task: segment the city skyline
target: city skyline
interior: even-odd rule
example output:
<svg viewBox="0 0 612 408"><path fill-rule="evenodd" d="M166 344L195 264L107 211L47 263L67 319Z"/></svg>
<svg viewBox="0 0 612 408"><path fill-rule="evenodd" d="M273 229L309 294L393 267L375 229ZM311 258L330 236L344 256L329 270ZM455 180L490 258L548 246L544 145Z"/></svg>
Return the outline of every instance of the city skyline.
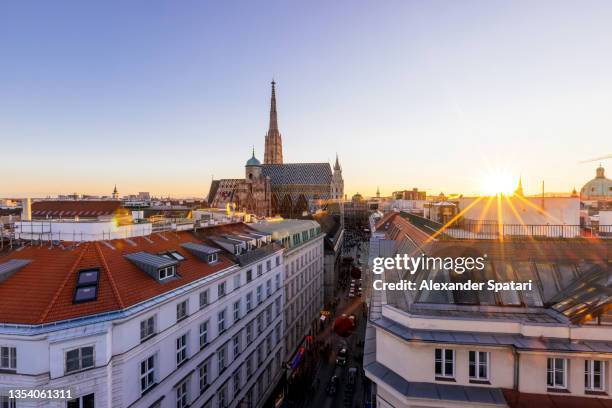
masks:
<svg viewBox="0 0 612 408"><path fill-rule="evenodd" d="M382 194L416 187L432 195L440 193L482 194L491 173L501 173L514 184L522 177L526 195L538 193L544 179L547 191L568 193L593 178L598 162L578 163L610 153L612 125L607 119L612 111L611 38L612 5L604 2L553 3L492 5L482 2L448 3L400 3L371 7L369 3L298 5L273 3L262 12L260 5L241 3L226 7L193 3L177 8L151 2L146 8L116 3L89 6L71 2L69 7L2 5L0 36L4 61L0 107L0 130L6 154L0 169L7 176L0 187L0 196L44 196L73 193L110 195L115 183L122 194L149 191L156 196L205 197L212 177L240 177L253 145L261 161L268 116L270 79L277 80L278 112L286 162L333 162L337 152L343 168L346 194L374 195L378 185ZM555 4L556 14L546 13Z"/></svg>

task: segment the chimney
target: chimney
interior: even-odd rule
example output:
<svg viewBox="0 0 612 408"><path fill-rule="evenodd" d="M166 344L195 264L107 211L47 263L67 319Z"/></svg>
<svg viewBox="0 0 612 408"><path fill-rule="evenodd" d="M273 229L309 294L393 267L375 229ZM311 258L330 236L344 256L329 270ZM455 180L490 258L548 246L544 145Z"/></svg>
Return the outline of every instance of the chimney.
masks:
<svg viewBox="0 0 612 408"><path fill-rule="evenodd" d="M22 209L21 220L24 221L30 221L32 217L31 210L31 198L26 198L22 200Z"/></svg>

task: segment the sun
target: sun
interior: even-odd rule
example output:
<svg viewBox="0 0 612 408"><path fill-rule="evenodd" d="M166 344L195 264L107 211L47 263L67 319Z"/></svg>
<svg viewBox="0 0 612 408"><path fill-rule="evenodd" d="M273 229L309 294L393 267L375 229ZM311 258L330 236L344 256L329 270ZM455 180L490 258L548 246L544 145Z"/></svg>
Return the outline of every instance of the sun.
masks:
<svg viewBox="0 0 612 408"><path fill-rule="evenodd" d="M481 189L484 195L496 195L501 194L508 195L512 195L515 189L514 180L512 176L509 172L502 170L494 170L484 175Z"/></svg>

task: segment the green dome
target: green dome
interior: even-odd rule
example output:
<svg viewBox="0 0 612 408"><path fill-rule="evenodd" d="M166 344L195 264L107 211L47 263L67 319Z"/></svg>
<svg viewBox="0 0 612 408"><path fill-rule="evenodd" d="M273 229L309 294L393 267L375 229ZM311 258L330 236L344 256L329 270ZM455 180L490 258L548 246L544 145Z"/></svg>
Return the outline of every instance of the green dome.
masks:
<svg viewBox="0 0 612 408"><path fill-rule="evenodd" d="M261 164L261 162L256 158L254 152L254 148L253 150L252 157L247 161L245 166L260 166Z"/></svg>

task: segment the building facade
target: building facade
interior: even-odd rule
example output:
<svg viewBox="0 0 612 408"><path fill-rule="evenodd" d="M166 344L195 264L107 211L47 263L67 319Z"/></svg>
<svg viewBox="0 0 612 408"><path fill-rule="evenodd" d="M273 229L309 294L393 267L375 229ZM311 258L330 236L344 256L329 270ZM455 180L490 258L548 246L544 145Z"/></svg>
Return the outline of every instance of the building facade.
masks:
<svg viewBox="0 0 612 408"><path fill-rule="evenodd" d="M284 307L284 333L285 359L289 361L298 350L300 346L304 345L306 336L314 336L318 331L318 319L323 308L323 293L324 271L323 261L324 253L324 236L318 223L311 220L284 220L255 223L251 224L252 228L263 233L271 234L273 240L281 244L284 248L284 275L283 279L285 300Z"/></svg>
<svg viewBox="0 0 612 408"><path fill-rule="evenodd" d="M255 231L240 223L190 232L170 232L116 240L76 243L64 242L51 247L27 246L0 259L0 381L5 388L51 389L71 389L70 401L49 401L45 407L261 407L283 373L284 359L283 336L283 247L271 241L270 235ZM22 408L39 406L36 400L10 401L3 395L3 406Z"/></svg>
<svg viewBox="0 0 612 408"><path fill-rule="evenodd" d="M610 316L609 280L612 242L599 241L578 243L572 240L527 240L503 243L466 240L430 241L430 233L412 224L402 214L392 213L379 220L370 242L370 263L375 257L414 256L487 256L482 276L478 272L458 274L448 269L419 269L413 274L392 268L375 277L379 281L369 301L370 310L364 355L364 370L372 383L372 399L378 407L507 407L606 406L609 402L612 355L612 320ZM447 288L440 289L396 290L383 284L397 284L404 279L415 281L418 289L423 281L451 284L492 280L496 282L532 282L533 286L525 290L475 291Z"/></svg>

